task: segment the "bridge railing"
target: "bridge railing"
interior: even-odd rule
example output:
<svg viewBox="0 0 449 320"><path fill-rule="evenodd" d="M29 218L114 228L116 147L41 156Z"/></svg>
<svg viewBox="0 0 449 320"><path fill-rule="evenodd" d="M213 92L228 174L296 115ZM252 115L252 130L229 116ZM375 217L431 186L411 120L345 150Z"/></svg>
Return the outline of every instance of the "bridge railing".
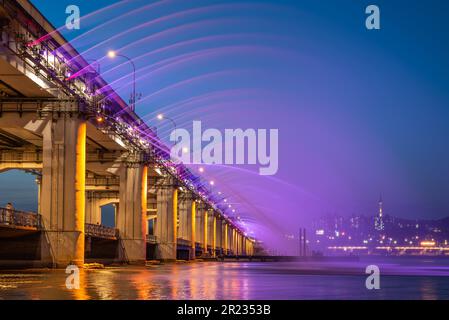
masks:
<svg viewBox="0 0 449 320"><path fill-rule="evenodd" d="M85 235L95 237L109 239L117 239L118 237L118 230L114 228L110 227L107 227L103 225L89 224L85 224Z"/></svg>
<svg viewBox="0 0 449 320"><path fill-rule="evenodd" d="M30 212L25 212L12 209L4 208L0 208L0 223L1 225L21 227L27 227L31 228L40 229L41 227L41 218L38 214Z"/></svg>
<svg viewBox="0 0 449 320"><path fill-rule="evenodd" d="M146 240L148 243L155 244L157 243L157 237L154 235L148 235L148 233L146 236Z"/></svg>
<svg viewBox="0 0 449 320"><path fill-rule="evenodd" d="M181 238L177 238L177 245L180 246L190 247L191 246L191 242L192 241L188 240Z"/></svg>

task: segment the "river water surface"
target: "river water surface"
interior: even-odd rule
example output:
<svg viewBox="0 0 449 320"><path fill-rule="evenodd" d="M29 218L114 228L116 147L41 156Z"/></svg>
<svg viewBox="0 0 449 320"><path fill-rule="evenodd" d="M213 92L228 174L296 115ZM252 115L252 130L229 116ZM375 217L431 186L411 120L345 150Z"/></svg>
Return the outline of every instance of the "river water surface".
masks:
<svg viewBox="0 0 449 320"><path fill-rule="evenodd" d="M47 269L12 271L0 271L0 299L191 299L417 299L449 299L449 259L425 258L362 258L358 261L260 262L199 262L183 264L170 264L145 267L119 267L96 270L82 270L80 276L80 290L68 290L65 284L67 275L64 270L51 270ZM379 266L381 273L380 281L381 290L367 290L365 284L366 276L365 267L373 264Z"/></svg>

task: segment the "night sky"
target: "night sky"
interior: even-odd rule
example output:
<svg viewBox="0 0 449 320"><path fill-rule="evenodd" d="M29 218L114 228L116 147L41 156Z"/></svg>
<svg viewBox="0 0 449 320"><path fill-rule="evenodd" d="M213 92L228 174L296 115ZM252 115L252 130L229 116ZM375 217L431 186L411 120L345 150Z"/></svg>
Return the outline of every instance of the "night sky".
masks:
<svg viewBox="0 0 449 320"><path fill-rule="evenodd" d="M267 241L279 234L292 233L315 217L330 214L375 214L379 195L383 194L385 213L406 218L440 218L449 216L449 64L448 1L379 1L318 1L314 0L288 1L122 1L111 7L111 0L79 1L82 18L80 30L60 30L86 58L100 60L102 76L127 100L131 89L130 66L122 60L113 61L104 57L109 49L116 49L134 59L138 68L138 91L144 96L137 106L137 110L166 142L172 129L170 122L157 122L156 115L162 112L175 119L179 127L190 129L193 120L200 120L206 128L280 129L279 172L273 177L259 177L257 166L237 167L207 166L203 178L216 180L215 190L225 193L250 232ZM31 188L32 176L8 172L0 177L0 203L13 198L17 207L32 208L35 195L31 189L17 195L17 190ZM56 27L63 26L66 18L65 9L73 0L32 1ZM365 7L374 3L381 8L381 30L369 31L365 28Z"/></svg>

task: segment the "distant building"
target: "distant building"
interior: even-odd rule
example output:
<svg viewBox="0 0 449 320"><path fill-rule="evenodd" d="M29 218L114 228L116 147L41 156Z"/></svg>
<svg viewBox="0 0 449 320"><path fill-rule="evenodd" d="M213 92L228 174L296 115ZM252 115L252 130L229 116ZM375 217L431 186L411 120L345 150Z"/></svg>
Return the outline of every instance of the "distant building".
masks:
<svg viewBox="0 0 449 320"><path fill-rule="evenodd" d="M375 226L374 226L377 231L384 231L385 227L383 215L383 203L382 196L380 196L379 201L379 211L376 217L375 218Z"/></svg>

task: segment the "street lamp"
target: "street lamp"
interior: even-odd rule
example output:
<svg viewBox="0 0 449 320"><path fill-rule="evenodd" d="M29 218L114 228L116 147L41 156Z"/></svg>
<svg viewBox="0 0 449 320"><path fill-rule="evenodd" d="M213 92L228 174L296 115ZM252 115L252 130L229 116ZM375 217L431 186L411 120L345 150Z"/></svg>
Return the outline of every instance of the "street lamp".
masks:
<svg viewBox="0 0 449 320"><path fill-rule="evenodd" d="M161 121L166 120L170 121L173 124L174 128L174 132L176 136L177 127L176 123L172 118L168 117L163 114L158 114L157 117L157 119Z"/></svg>
<svg viewBox="0 0 449 320"><path fill-rule="evenodd" d="M114 59L117 57L121 57L129 61L133 68L133 89L131 99L131 107L132 111L135 111L136 101L136 68L135 64L132 59L127 56L122 54L118 54L116 51L112 50L110 50L107 55L110 59Z"/></svg>

